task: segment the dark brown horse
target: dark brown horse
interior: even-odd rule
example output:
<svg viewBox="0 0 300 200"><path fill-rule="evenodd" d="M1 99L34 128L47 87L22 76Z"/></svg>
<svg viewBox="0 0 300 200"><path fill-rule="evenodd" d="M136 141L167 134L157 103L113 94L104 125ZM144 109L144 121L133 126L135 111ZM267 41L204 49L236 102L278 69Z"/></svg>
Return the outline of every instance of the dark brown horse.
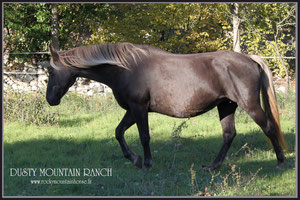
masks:
<svg viewBox="0 0 300 200"><path fill-rule="evenodd" d="M148 112L155 112L179 118L193 117L206 112L217 106L223 131L223 144L216 159L204 169L209 170L219 168L236 134L234 119L234 114L237 106L246 111L261 128L272 144L276 154L279 167L284 163L285 157L282 150L287 145L280 129L279 117L271 72L266 64L260 57L253 55L246 55L224 50L210 53L188 54L183 55L169 53L154 47L125 43L121 44L108 44L78 47L67 51L57 51L51 48L51 66L49 70L49 79L46 98L50 105L58 105L63 96L74 83L77 77L83 77L103 83L110 87L119 105L127 111L125 115L116 129L116 136L125 157L138 167L142 168L142 158L130 150L124 138L124 132L136 122L144 152L144 165L147 169L152 166L152 158L149 144L150 140L148 121ZM262 95L264 111L260 104L260 91Z"/></svg>

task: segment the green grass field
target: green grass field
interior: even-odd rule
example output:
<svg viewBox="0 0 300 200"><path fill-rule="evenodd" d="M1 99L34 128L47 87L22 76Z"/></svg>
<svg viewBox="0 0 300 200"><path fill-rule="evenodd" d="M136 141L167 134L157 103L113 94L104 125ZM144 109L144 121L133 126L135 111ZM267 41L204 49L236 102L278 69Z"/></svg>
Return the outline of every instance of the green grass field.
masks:
<svg viewBox="0 0 300 200"><path fill-rule="evenodd" d="M279 105L282 130L290 147L286 152L287 161L283 169L276 169L277 160L274 152L268 144L262 131L244 111L236 110L236 125L237 135L221 168L211 172L205 172L200 165L207 165L214 160L222 144L221 128L216 108L202 115L188 119L177 119L154 113L149 113L149 120L151 140L150 142L153 159L153 168L149 171L144 171L133 166L128 160L124 158L118 143L115 138L115 129L125 112L117 104L112 96L104 97L99 96L89 97L83 97L70 93L65 96L58 107L49 107L43 95L38 93L26 94L21 94L6 92L4 96L4 196L11 196L178 196L282 196L296 196L295 137L295 93L277 95ZM82 170L86 168L112 168L112 176L80 176L40 176L37 172L36 176L12 176L9 171L13 168L32 168L36 169L63 168L76 168ZM136 124L126 131L125 137L128 144L134 152L143 155ZM50 184L49 180L88 180L90 184ZM46 180L48 184L35 184L31 180Z"/></svg>

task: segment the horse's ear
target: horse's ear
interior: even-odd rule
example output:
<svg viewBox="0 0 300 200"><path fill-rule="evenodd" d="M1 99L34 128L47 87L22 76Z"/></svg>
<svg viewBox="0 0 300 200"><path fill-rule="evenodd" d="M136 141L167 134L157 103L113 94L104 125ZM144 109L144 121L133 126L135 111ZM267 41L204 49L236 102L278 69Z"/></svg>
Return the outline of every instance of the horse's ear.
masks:
<svg viewBox="0 0 300 200"><path fill-rule="evenodd" d="M50 54L53 60L53 62L55 62L59 61L59 56L57 52L52 45L49 47Z"/></svg>

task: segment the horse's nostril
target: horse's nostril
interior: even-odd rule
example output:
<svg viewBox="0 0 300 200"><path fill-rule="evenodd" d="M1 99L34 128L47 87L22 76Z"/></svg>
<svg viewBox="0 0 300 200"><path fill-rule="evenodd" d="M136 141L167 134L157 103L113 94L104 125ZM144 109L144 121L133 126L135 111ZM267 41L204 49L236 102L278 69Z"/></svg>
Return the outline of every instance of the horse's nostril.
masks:
<svg viewBox="0 0 300 200"><path fill-rule="evenodd" d="M61 95L59 94L60 92L60 87L56 85L53 86L48 88L47 87L47 91L46 98L47 102L52 106L58 105L60 102Z"/></svg>
<svg viewBox="0 0 300 200"><path fill-rule="evenodd" d="M50 96L47 96L46 99L50 106L54 106L60 104L60 99L59 98L55 98L55 95L54 97L52 96L48 97Z"/></svg>

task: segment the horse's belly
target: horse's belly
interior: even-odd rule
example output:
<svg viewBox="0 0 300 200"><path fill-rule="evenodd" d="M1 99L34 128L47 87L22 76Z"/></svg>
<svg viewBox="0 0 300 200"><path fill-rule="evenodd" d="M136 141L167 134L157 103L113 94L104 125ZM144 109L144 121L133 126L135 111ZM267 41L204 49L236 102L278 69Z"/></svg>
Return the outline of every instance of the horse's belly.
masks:
<svg viewBox="0 0 300 200"><path fill-rule="evenodd" d="M150 111L156 112L170 116L182 118L187 117L191 117L205 112L209 110L215 106L216 99L213 94L188 91L184 93L178 92L167 91L158 93L150 97Z"/></svg>

